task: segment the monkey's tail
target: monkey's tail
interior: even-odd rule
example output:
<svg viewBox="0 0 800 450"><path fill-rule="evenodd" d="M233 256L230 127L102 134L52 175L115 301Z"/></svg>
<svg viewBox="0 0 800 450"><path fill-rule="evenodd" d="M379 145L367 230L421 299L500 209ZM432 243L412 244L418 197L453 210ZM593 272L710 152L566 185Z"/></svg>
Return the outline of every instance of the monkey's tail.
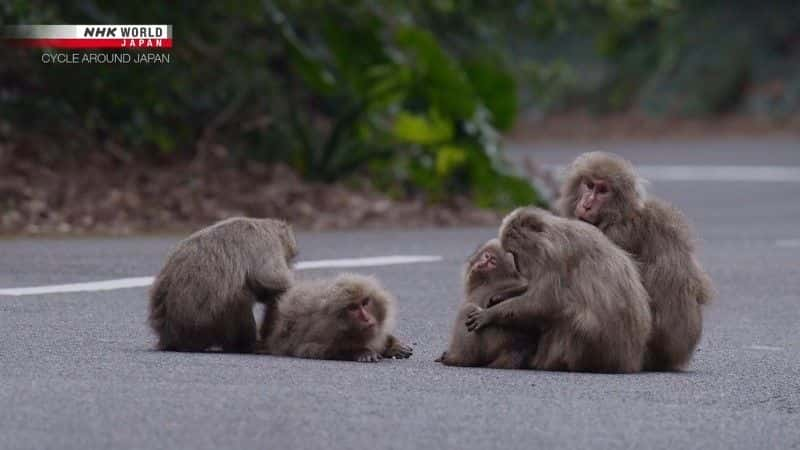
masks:
<svg viewBox="0 0 800 450"><path fill-rule="evenodd" d="M716 293L713 283L709 275L698 266L697 291L696 297L699 304L704 305L711 303Z"/></svg>

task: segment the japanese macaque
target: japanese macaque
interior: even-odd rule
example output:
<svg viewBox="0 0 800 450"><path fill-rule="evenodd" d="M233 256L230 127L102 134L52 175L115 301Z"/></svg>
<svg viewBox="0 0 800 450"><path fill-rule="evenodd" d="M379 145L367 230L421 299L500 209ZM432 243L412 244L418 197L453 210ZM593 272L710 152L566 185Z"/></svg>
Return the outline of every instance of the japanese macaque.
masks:
<svg viewBox="0 0 800 450"><path fill-rule="evenodd" d="M649 294L653 321L653 330L648 346L645 362L645 370L680 370L688 364L700 339L702 330L702 305L709 303L714 294L711 280L701 267L694 253L692 233L687 221L678 210L657 199L647 197L642 179L638 177L630 163L615 155L599 152L582 154L572 164L563 185L559 205L561 215L582 220L597 227L617 245L631 254L638 261L642 281Z"/></svg>
<svg viewBox="0 0 800 450"><path fill-rule="evenodd" d="M467 315L466 324L469 330L476 331L492 326L526 330L537 329L540 333L535 353L529 363L529 368L545 370L608 372L635 372L641 370L644 353L651 326L651 318L647 294L642 284L635 264L625 252L617 247L593 226L577 221L556 217L540 208L518 208L503 220L499 234L501 246L514 256L516 268L529 282L526 292L487 308L476 308Z"/></svg>
<svg viewBox="0 0 800 450"><path fill-rule="evenodd" d="M391 334L395 324L395 298L372 277L352 274L342 274L332 279L328 279L296 282L277 302L277 307L269 326L262 329L262 341L259 349L260 353L308 358L347 360L363 362L376 362L384 358L409 358L413 350Z"/></svg>
<svg viewBox="0 0 800 450"><path fill-rule="evenodd" d="M272 219L230 218L196 232L178 244L169 255L150 292L149 323L158 338L157 348L161 350L184 351L202 351L218 347L227 352L253 352L257 338L256 325L252 309L255 301L266 303L268 309L292 283L291 261L296 256L297 247L292 228L284 222Z"/></svg>
<svg viewBox="0 0 800 450"><path fill-rule="evenodd" d="M496 327L488 327L476 332L469 332L465 323L468 314L477 308L487 308L508 298L525 292L528 285L527 279L523 278L516 269L512 255L503 250L498 239L492 239L480 247L468 260L464 274L465 300L459 309L448 348L437 361L446 365L459 366L486 366L496 368L518 369L527 368L528 360L535 352L538 333L534 327L527 331Z"/></svg>

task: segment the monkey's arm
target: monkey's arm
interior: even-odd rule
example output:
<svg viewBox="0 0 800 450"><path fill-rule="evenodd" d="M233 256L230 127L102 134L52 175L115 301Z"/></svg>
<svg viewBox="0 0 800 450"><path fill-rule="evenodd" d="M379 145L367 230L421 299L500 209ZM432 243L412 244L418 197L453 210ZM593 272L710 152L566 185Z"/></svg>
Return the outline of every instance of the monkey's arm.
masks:
<svg viewBox="0 0 800 450"><path fill-rule="evenodd" d="M329 354L329 350L328 346L312 342L310 343L304 343L297 346L292 353L292 355L297 357L315 359L339 359L337 358L331 358Z"/></svg>
<svg viewBox="0 0 800 450"><path fill-rule="evenodd" d="M409 346L405 344L393 335L388 335L385 348L382 353L382 356L386 358L408 358L413 354L413 349Z"/></svg>
<svg viewBox="0 0 800 450"><path fill-rule="evenodd" d="M349 350L338 350L327 345L316 343L305 343L298 346L293 352L293 356L314 359L338 360L364 362L377 362L383 358L379 353L367 348L353 351Z"/></svg>
<svg viewBox="0 0 800 450"><path fill-rule="evenodd" d="M492 307L484 309L478 307L468 314L466 321L466 325L469 331L476 331L490 325L504 326L525 329L530 329L558 315L560 310L555 300L551 298L536 299L529 293L509 299Z"/></svg>
<svg viewBox="0 0 800 450"><path fill-rule="evenodd" d="M293 278L292 273L287 264L274 256L273 258L268 258L248 272L247 279L247 285L257 296L259 301L263 303L267 303L275 300L292 285Z"/></svg>
<svg viewBox="0 0 800 450"><path fill-rule="evenodd" d="M489 308L513 297L521 296L527 290L529 283L524 281L517 282L518 283L501 288L489 298L489 300L487 304Z"/></svg>

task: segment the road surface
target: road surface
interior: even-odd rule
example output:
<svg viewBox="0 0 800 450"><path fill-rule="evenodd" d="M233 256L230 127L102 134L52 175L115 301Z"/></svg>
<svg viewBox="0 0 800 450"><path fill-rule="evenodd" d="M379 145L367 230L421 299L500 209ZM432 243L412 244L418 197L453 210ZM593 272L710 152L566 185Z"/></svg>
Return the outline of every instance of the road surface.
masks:
<svg viewBox="0 0 800 450"><path fill-rule="evenodd" d="M658 181L658 166L800 167L800 140L789 138L621 144L614 148L657 172L650 190L680 206L698 229L700 259L715 280L720 295L707 311L703 340L687 372L614 375L448 368L433 362L445 345L459 299L461 262L479 243L495 235L495 230L482 228L437 230L300 233L301 260L406 255L440 255L441 261L349 269L377 275L400 299L398 334L415 345L412 359L365 364L245 355L160 353L151 350L154 340L146 325L146 288L0 297L0 449L191 448L392 449L669 448L726 449L800 448L800 181ZM17 239L0 241L0 289L152 276L178 237L115 239ZM534 151L545 164L563 165L584 147L542 144L511 150L516 155ZM330 275L340 269L303 270L301 277Z"/></svg>

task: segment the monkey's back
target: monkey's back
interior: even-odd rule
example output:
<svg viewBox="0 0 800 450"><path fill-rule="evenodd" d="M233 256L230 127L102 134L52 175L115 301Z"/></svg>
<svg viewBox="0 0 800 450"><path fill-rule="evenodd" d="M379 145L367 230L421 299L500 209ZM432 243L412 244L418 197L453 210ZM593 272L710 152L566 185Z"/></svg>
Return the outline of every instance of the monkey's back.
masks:
<svg viewBox="0 0 800 450"><path fill-rule="evenodd" d="M196 232L180 242L170 253L150 292L150 304L149 323L160 339L159 347L171 347L170 342L180 342L189 346L202 348L212 340L209 336L223 333L226 324L222 323L233 308L243 309L245 305L252 302L252 298L246 290L248 268L253 264L253 254L263 248L278 248L277 237L265 231L259 224L258 219L232 218L218 223Z"/></svg>
<svg viewBox="0 0 800 450"><path fill-rule="evenodd" d="M687 220L679 210L658 199L651 199L646 202L641 218L639 234L635 236L642 279L651 299L651 308L653 316L653 332L649 346L648 368L673 370L684 367L691 357L702 334L702 305L710 302L713 296L713 286L710 278L700 265L694 253L693 233Z"/></svg>
<svg viewBox="0 0 800 450"><path fill-rule="evenodd" d="M325 298L329 283L329 280L304 280L298 282L286 291L278 300L276 311L277 317L274 327L269 333L266 344L270 354L295 356L293 350L297 348L300 343L309 342L318 342L326 345L325 338L330 331L326 328L319 328L329 322L325 317Z"/></svg>
<svg viewBox="0 0 800 450"><path fill-rule="evenodd" d="M571 249L565 257L566 261L552 261L553 265L566 263L566 278L560 282L564 287L562 301L567 304L567 322L544 332L539 347L544 353L536 355L541 365L544 360L556 361L563 355L571 355L580 367L576 368L566 364L565 369L631 372L640 370L642 359L651 327L651 315L648 303L648 295L642 284L636 265L627 253L615 245L595 227L585 223L566 219L556 219L564 222L563 226Z"/></svg>
<svg viewBox="0 0 800 450"><path fill-rule="evenodd" d="M649 234L637 237L642 241L640 254L636 255L643 264L643 280L649 291L651 286L659 286L663 289L671 285L676 288L680 286L687 286L691 292L687 292L698 304L707 304L713 296L713 289L710 278L700 266L695 255L693 230L680 210L656 198L647 201L643 214L644 230ZM672 271L660 270L672 267ZM651 296L659 294L652 291Z"/></svg>

